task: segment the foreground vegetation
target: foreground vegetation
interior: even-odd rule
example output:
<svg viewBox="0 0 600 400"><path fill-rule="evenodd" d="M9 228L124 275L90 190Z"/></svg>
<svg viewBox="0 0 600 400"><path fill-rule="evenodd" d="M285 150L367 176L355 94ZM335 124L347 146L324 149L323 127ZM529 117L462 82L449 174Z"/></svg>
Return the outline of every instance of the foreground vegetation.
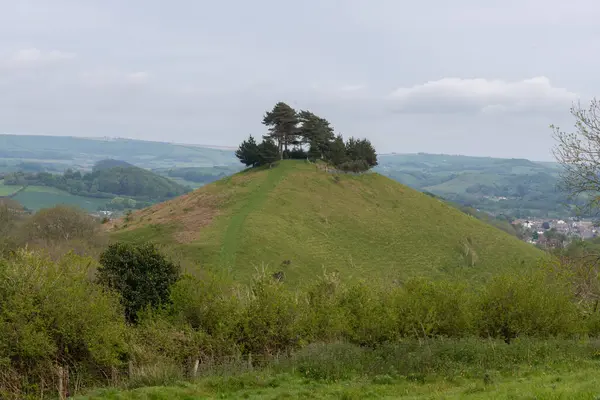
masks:
<svg viewBox="0 0 600 400"><path fill-rule="evenodd" d="M60 206L29 216L19 212L18 204L2 201L0 232L4 255L0 261L0 398L31 399L57 394L62 384L62 394L90 399L249 397L311 396L315 398L356 398L406 395L485 398L491 393L504 393L507 398L517 394L554 395L592 394L592 387L577 380L589 376L598 363L600 323L596 302L600 289L594 267L558 259L522 265L518 272L497 271L481 282L457 276L433 279L427 270L396 281L359 280L334 272L317 274L299 286L291 285L273 270L259 270L246 284L232 281L230 276L195 266L182 268L153 245L108 244L98 222L83 212Z"/></svg>
<svg viewBox="0 0 600 400"><path fill-rule="evenodd" d="M156 400L179 399L236 399L240 398L265 399L299 398L316 399L375 399L379 398L436 399L579 399L593 400L597 398L600 381L597 375L597 364L589 361L582 366L581 360L577 363L565 363L563 367L555 368L525 366L521 369L501 374L494 371L482 372L476 377L443 377L431 375L420 376L414 375L393 377L389 375L365 375L344 380L326 381L309 379L299 374L275 372L271 370L235 374L230 372L226 375L222 374L188 382L181 381L161 386L154 386L128 390L106 389L76 398L82 400L130 400L152 399Z"/></svg>
<svg viewBox="0 0 600 400"><path fill-rule="evenodd" d="M399 282L347 281L335 273L324 273L296 289L264 270L246 284L233 283L225 276L197 268L181 275L176 265L151 245L135 246L115 242L96 259L71 253L47 257L43 246L34 252L13 247L0 262L0 396L7 398L40 398L40 393L55 394L61 382L66 394L83 394L89 398L189 398L193 396L276 396L288 391L302 393L315 389L315 395L357 397L389 394L393 390L416 390L416 394L473 392L482 396L495 387L511 388L515 380L531 376L545 383L544 373L559 377L575 365L587 372L596 366L600 346L594 338L600 334L600 316L594 303L600 288L590 271L556 259L540 265L524 265L519 273L499 273L482 284L460 279L432 279L417 277ZM51 249L68 247L87 237L91 245L99 242L103 233L71 216L64 210L43 212L33 232ZM159 385L172 387L139 389L119 395L117 390ZM115 389L84 393L107 385Z"/></svg>

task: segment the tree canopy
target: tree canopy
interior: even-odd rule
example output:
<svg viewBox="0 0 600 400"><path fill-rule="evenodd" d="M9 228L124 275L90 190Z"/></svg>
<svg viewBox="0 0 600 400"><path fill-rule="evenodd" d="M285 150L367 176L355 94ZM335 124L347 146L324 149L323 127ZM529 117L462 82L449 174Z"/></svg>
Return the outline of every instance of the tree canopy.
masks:
<svg viewBox="0 0 600 400"><path fill-rule="evenodd" d="M377 155L375 149L369 140L352 137L345 141L341 134L336 134L329 121L308 110L302 110L298 112L284 102L278 102L270 111L266 112L262 122L269 129L268 133L264 135L261 143L257 143L252 135L242 142L236 152L236 156L246 167L253 167L270 164L283 158L322 160L341 170L351 172L364 172L377 165Z"/></svg>
<svg viewBox="0 0 600 400"><path fill-rule="evenodd" d="M556 159L563 167L562 178L562 188L574 197L582 197L586 200L588 211L598 211L600 204L600 156L600 101L594 98L586 110L579 104L571 108L571 113L575 120L575 132L562 132L559 127L551 125L557 144L554 149L554 155Z"/></svg>

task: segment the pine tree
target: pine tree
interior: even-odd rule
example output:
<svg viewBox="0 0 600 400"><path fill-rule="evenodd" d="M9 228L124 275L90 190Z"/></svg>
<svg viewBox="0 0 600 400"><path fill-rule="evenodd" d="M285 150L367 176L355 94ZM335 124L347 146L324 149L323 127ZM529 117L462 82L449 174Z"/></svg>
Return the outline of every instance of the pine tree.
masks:
<svg viewBox="0 0 600 400"><path fill-rule="evenodd" d="M301 138L301 142L310 146L311 157L323 159L331 142L335 139L334 131L327 120L316 115L309 111L303 110L298 114L298 118L301 124L299 128L298 133Z"/></svg>
<svg viewBox="0 0 600 400"><path fill-rule="evenodd" d="M263 119L263 124L269 127L269 134L264 137L272 139L277 143L279 158L282 159L284 154L288 152L288 146L297 143L298 117L296 111L286 103L278 102L271 111L267 112Z"/></svg>
<svg viewBox="0 0 600 400"><path fill-rule="evenodd" d="M328 146L326 155L325 159L333 165L338 166L342 164L347 161L346 147L342 136L338 135Z"/></svg>
<svg viewBox="0 0 600 400"><path fill-rule="evenodd" d="M259 165L264 165L271 164L280 159L280 155L278 147L272 139L266 137L258 146L258 153Z"/></svg>
<svg viewBox="0 0 600 400"><path fill-rule="evenodd" d="M249 138L241 143L238 149L235 153L236 156L244 165L253 167L258 165L260 161L259 156L259 148L253 136L250 134Z"/></svg>

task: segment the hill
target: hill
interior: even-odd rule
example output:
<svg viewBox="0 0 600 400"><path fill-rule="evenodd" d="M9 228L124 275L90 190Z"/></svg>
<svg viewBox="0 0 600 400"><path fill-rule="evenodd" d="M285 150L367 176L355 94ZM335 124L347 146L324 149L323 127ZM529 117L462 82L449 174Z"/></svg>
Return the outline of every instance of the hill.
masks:
<svg viewBox="0 0 600 400"><path fill-rule="evenodd" d="M275 271L284 271L287 280L297 282L320 273L337 270L350 279L362 277L392 279L400 279L415 275L452 275L485 276L490 272L530 263L543 254L535 248L436 199L409 188L379 174L332 174L315 165L301 161L285 161L273 169L249 170L210 184L183 196L134 213L125 220L115 221L109 226L115 239L137 242L149 240L168 245L184 257L205 267L230 270L233 279L246 280L265 264Z"/></svg>
<svg viewBox="0 0 600 400"><path fill-rule="evenodd" d="M83 181L88 183L90 190L95 187L100 192L148 200L162 200L170 198L186 193L190 189L167 178L144 169L132 165L107 167L105 163L98 167L94 167L94 172L83 176Z"/></svg>
<svg viewBox="0 0 600 400"><path fill-rule="evenodd" d="M106 160L101 160L95 163L92 169L93 172L95 172L112 168L117 167L131 167L135 166L125 161L114 159L104 159Z"/></svg>
<svg viewBox="0 0 600 400"><path fill-rule="evenodd" d="M547 162L541 163L523 159L504 159L484 157L472 157L453 155L420 154L389 154L380 156L377 171L402 183L422 191L427 191L463 205L471 206L488 212L509 214L515 217L564 217L572 213L572 206L566 206L567 196L557 188L560 170L559 164Z"/></svg>

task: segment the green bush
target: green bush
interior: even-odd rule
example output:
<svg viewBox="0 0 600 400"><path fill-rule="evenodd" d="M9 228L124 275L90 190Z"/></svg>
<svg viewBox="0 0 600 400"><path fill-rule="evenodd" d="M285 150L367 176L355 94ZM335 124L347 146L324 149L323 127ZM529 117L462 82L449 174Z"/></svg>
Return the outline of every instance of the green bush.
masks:
<svg viewBox="0 0 600 400"><path fill-rule="evenodd" d="M344 334L348 341L360 345L373 346L392 341L397 338L398 334L397 327L397 320L398 316L395 312L393 305L394 296L392 291L370 287L363 283L360 283L349 287L342 295L339 304L343 312L347 324Z"/></svg>
<svg viewBox="0 0 600 400"><path fill-rule="evenodd" d="M10 392L18 398L25 398L29 392L40 393L43 382L54 382L56 365L70 367L77 375L71 377L84 382L88 379L94 379L95 372L102 371L109 373L111 367L120 365L127 352L127 331L120 304L117 296L105 290L90 279L96 264L93 260L70 255L57 263L32 253L21 250L10 260L0 260L0 368L0 398Z"/></svg>
<svg viewBox="0 0 600 400"><path fill-rule="evenodd" d="M541 270L532 271L495 277L484 288L477 300L476 321L481 336L488 337L502 338L508 342L519 336L546 337L571 335L583 331L582 316L575 302L570 284L557 277L553 277Z"/></svg>
<svg viewBox="0 0 600 400"><path fill-rule="evenodd" d="M460 337L471 335L473 331L473 316L472 309L473 295L466 284L442 281L432 281L424 279L414 279L407 282L398 293L396 304L398 314L397 316L401 337L431 337L435 336Z"/></svg>
<svg viewBox="0 0 600 400"><path fill-rule="evenodd" d="M299 346L301 339L299 334L300 316L304 311L301 304L290 291L286 290L282 283L274 280L269 277L263 277L255 281L245 297L245 304L236 329L238 333L236 337L238 346L243 354L273 355L289 351Z"/></svg>
<svg viewBox="0 0 600 400"><path fill-rule="evenodd" d="M172 301L171 313L174 318L175 323L188 325L193 329L204 333L203 349L198 350L201 357L210 358L228 356L234 354L238 350L235 336L244 307L240 299L232 289L212 275L207 274L202 280L188 275L184 276L173 286L171 295Z"/></svg>
<svg viewBox="0 0 600 400"><path fill-rule="evenodd" d="M168 304L170 300L170 289L179 277L179 267L162 255L154 245L150 243L138 245L118 242L109 246L100 256L100 266L97 273L99 282L109 288L115 290L121 294L127 320L134 323L137 318L137 313L148 306L155 308L161 305Z"/></svg>
<svg viewBox="0 0 600 400"><path fill-rule="evenodd" d="M320 341L333 342L342 339L343 333L346 329L347 321L343 311L338 305L343 287L338 277L335 273L333 274L325 274L314 284L308 287L305 298L307 311L302 315L301 330L304 340L303 342L310 343Z"/></svg>

